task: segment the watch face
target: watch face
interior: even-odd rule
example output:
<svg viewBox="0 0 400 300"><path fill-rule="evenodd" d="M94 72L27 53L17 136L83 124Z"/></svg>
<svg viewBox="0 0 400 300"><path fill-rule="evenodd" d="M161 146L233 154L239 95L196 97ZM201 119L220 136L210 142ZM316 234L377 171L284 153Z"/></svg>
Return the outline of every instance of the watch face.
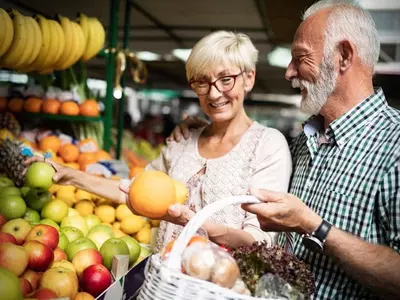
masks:
<svg viewBox="0 0 400 300"><path fill-rule="evenodd" d="M319 252L319 253L323 251L323 246L321 242L316 238L312 236L305 236L302 238L302 242L305 247L313 252Z"/></svg>

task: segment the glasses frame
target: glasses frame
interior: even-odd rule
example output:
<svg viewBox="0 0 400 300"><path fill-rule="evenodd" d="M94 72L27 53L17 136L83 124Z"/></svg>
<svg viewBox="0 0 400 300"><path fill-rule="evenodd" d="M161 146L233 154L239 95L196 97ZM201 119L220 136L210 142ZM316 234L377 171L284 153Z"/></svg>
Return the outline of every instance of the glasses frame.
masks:
<svg viewBox="0 0 400 300"><path fill-rule="evenodd" d="M199 80L190 80L188 84L189 86L197 95L202 96L209 94L210 91L212 86L214 86L217 90L218 92L222 93L226 93L232 90L235 86L237 77L238 77L244 73L246 71L241 71L240 73L235 75L230 75L224 76L217 78L215 81L211 82L207 82L208 86L208 89L206 93L198 94L192 86L193 83L200 82ZM229 90L225 91L220 91L215 83L224 78L232 78L234 81L232 86Z"/></svg>

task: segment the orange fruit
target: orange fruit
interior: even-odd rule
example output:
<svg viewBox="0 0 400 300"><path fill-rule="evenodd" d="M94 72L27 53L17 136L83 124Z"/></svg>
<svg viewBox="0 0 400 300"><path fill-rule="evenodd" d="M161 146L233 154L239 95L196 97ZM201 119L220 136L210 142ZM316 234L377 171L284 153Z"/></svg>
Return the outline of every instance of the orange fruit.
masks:
<svg viewBox="0 0 400 300"><path fill-rule="evenodd" d="M42 106L42 110L44 113L51 114L58 114L60 109L61 103L61 102L56 99L46 99L43 104Z"/></svg>
<svg viewBox="0 0 400 300"><path fill-rule="evenodd" d="M73 169L79 170L80 169L80 165L79 164L74 162L69 162L71 163L65 163L64 165Z"/></svg>
<svg viewBox="0 0 400 300"><path fill-rule="evenodd" d="M61 146L61 142L59 138L57 136L51 135L49 136L47 136L40 140L39 145L39 149L43 151L46 151L51 150L55 153L59 153L58 152Z"/></svg>
<svg viewBox="0 0 400 300"><path fill-rule="evenodd" d="M8 103L8 108L10 111L15 113L22 112L24 105L24 100L21 98L12 98Z"/></svg>
<svg viewBox="0 0 400 300"><path fill-rule="evenodd" d="M79 106L76 102L72 101L66 101L68 102L64 102L61 104L60 113L64 115L76 116L79 115Z"/></svg>
<svg viewBox="0 0 400 300"><path fill-rule="evenodd" d="M95 153L91 152L83 152L81 153L80 153L77 161L80 166L81 171L82 170L85 170L87 165L92 164L97 162L96 156Z"/></svg>
<svg viewBox="0 0 400 300"><path fill-rule="evenodd" d="M89 293L83 292L79 292L75 298L72 300L94 300L95 298L91 295Z"/></svg>
<svg viewBox="0 0 400 300"><path fill-rule="evenodd" d="M131 186L129 192L129 200L131 205L136 212L141 215L153 219L159 219L167 213L169 207L176 202L176 194L174 182L168 175L160 171L149 170L138 174Z"/></svg>
<svg viewBox="0 0 400 300"><path fill-rule="evenodd" d="M132 178L136 176L140 173L144 171L145 169L144 167L138 166L133 166L130 170L129 178Z"/></svg>
<svg viewBox="0 0 400 300"><path fill-rule="evenodd" d="M0 97L0 112L5 111L7 108L8 101L7 98L3 97Z"/></svg>
<svg viewBox="0 0 400 300"><path fill-rule="evenodd" d="M33 113L39 113L41 110L43 104L43 100L39 98L31 97L25 101L24 106L25 111Z"/></svg>
<svg viewBox="0 0 400 300"><path fill-rule="evenodd" d="M163 249L161 251L161 257L163 260L167 258L172 249L175 242L175 239L167 243ZM207 243L210 241L206 238L201 236L193 236L190 240L187 246L187 247L195 243Z"/></svg>
<svg viewBox="0 0 400 300"><path fill-rule="evenodd" d="M80 152L78 147L72 144L64 144L66 145L62 145L59 151L59 156L66 162L74 162L78 159Z"/></svg>
<svg viewBox="0 0 400 300"><path fill-rule="evenodd" d="M95 153L95 154L97 161L106 160L111 160L112 158L110 154L104 150L100 150Z"/></svg>
<svg viewBox="0 0 400 300"><path fill-rule="evenodd" d="M83 116L91 117L95 117L99 115L99 108L98 103L94 100L89 100L91 99L87 100L80 105L80 114Z"/></svg>

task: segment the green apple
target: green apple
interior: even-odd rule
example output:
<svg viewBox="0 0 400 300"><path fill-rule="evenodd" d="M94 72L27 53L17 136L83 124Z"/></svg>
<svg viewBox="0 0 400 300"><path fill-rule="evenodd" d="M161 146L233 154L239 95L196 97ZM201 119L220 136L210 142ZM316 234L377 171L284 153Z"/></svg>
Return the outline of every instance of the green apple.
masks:
<svg viewBox="0 0 400 300"><path fill-rule="evenodd" d="M5 176L1 176L0 179L0 188L5 187L15 186L13 181L7 177Z"/></svg>
<svg viewBox="0 0 400 300"><path fill-rule="evenodd" d="M106 225L100 224L95 226L89 230L88 235L93 233L96 232L107 232L111 234L113 234L113 231L111 227Z"/></svg>
<svg viewBox="0 0 400 300"><path fill-rule="evenodd" d="M40 222L40 218L41 220L39 213L37 211L30 208L27 208L24 218L26 220L31 224Z"/></svg>
<svg viewBox="0 0 400 300"><path fill-rule="evenodd" d="M21 197L21 190L19 188L12 186L8 186L10 187L4 187L0 188L0 198L4 198L8 196L17 196Z"/></svg>
<svg viewBox="0 0 400 300"><path fill-rule="evenodd" d="M129 249L130 255L130 257L129 261L130 265L133 265L139 257L141 252L141 248L140 245L133 237L129 236L122 236L124 237L120 238L122 240L126 243Z"/></svg>
<svg viewBox="0 0 400 300"><path fill-rule="evenodd" d="M103 265L109 270L111 270L113 257L115 255L130 255L130 252L126 242L121 239L117 238L112 238L103 243L103 244L100 249L100 252L103 258Z"/></svg>
<svg viewBox="0 0 400 300"><path fill-rule="evenodd" d="M62 249L63 251L67 245L68 245L69 241L66 235L62 232L60 232L59 235L59 240L58 247Z"/></svg>
<svg viewBox="0 0 400 300"><path fill-rule="evenodd" d="M80 214L74 209L70 207L69 206L68 211L67 217L74 216L80 216Z"/></svg>
<svg viewBox="0 0 400 300"><path fill-rule="evenodd" d="M135 263L135 265L136 265L142 261L144 259L149 256L153 254L152 250L146 245L140 244L141 247L141 251L139 257Z"/></svg>
<svg viewBox="0 0 400 300"><path fill-rule="evenodd" d="M37 211L41 211L45 203L46 203L52 200L52 197L49 191L42 189L29 189L24 198L25 199L28 206L29 207Z"/></svg>
<svg viewBox="0 0 400 300"><path fill-rule="evenodd" d="M88 233L88 235L86 237L93 241L99 249L100 249L104 242L112 238L114 238L114 233L107 231L95 231ZM100 226L102 225L97 225Z"/></svg>
<svg viewBox="0 0 400 300"><path fill-rule="evenodd" d="M60 231L60 229L59 225L52 220L50 219L43 219L38 223L48 225L53 227L57 229L57 231Z"/></svg>
<svg viewBox="0 0 400 300"><path fill-rule="evenodd" d="M69 243L74 241L80 238L84 237L83 232L78 229L74 227L64 227L63 229L62 227L60 231L68 238Z"/></svg>
<svg viewBox="0 0 400 300"><path fill-rule="evenodd" d="M55 199L46 203L45 203L42 209L41 214L42 218L47 218L52 220L57 223L59 223L67 216L68 212L68 205L64 202L63 201L58 199Z"/></svg>
<svg viewBox="0 0 400 300"><path fill-rule="evenodd" d="M25 197L29 191L30 189L29 187L25 186L24 186L20 188L21 192L23 198L25 199Z"/></svg>
<svg viewBox="0 0 400 300"><path fill-rule="evenodd" d="M51 165L44 162L35 162L29 166L26 172L25 177L26 186L32 188L36 188L49 189L53 182L53 177L55 173L54 169Z"/></svg>
<svg viewBox="0 0 400 300"><path fill-rule="evenodd" d="M95 226L101 224L101 221L99 217L95 215L91 214L93 215L88 215L84 217L85 221L89 231Z"/></svg>
<svg viewBox="0 0 400 300"><path fill-rule="evenodd" d="M79 215L75 215L75 216L66 217L62 219L60 226L61 228L68 227L74 227L82 231L83 235L85 236L88 232L87 226L85 221L83 217Z"/></svg>
<svg viewBox="0 0 400 300"><path fill-rule="evenodd" d="M21 288L20 287L20 279L14 274L8 270L2 267L0 267L0 291L1 299L6 300L20 300L24 299Z"/></svg>
<svg viewBox="0 0 400 300"><path fill-rule="evenodd" d="M17 196L8 196L5 198L1 198L0 201L1 202L0 207L0 214L1 214L8 220L19 218L23 217L25 214L27 208L25 202L21 197Z"/></svg>
<svg viewBox="0 0 400 300"><path fill-rule="evenodd" d="M80 251L84 250L85 249L93 249L97 250L97 247L90 239L83 237L71 242L66 246L65 251L67 255L69 261L71 261L76 254ZM125 245L127 248L126 244Z"/></svg>

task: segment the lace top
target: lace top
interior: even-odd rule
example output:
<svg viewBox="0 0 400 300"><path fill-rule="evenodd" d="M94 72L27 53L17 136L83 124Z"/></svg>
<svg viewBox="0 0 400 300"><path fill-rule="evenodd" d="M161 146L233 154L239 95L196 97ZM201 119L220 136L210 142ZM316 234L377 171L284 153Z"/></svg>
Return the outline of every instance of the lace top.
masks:
<svg viewBox="0 0 400 300"><path fill-rule="evenodd" d="M198 139L204 128L192 130L188 139L178 142L169 142L158 158L150 163L146 168L163 171L172 177L186 184L190 190L190 197L187 202L188 206L196 211L207 205L227 196L248 194L250 187L262 188L277 191L287 191L291 170L291 158L286 140L280 132L274 129L265 127L254 121L237 144L226 154L219 158L207 159L203 158L198 151ZM276 234L271 232L267 233L261 230L256 216L241 209L240 205L227 207L210 217L213 222L227 225L232 228L246 230L257 240L266 240L272 245L276 239ZM157 242L157 251L180 232L177 225L161 222ZM194 180L199 173L205 166L206 170L203 176Z"/></svg>

